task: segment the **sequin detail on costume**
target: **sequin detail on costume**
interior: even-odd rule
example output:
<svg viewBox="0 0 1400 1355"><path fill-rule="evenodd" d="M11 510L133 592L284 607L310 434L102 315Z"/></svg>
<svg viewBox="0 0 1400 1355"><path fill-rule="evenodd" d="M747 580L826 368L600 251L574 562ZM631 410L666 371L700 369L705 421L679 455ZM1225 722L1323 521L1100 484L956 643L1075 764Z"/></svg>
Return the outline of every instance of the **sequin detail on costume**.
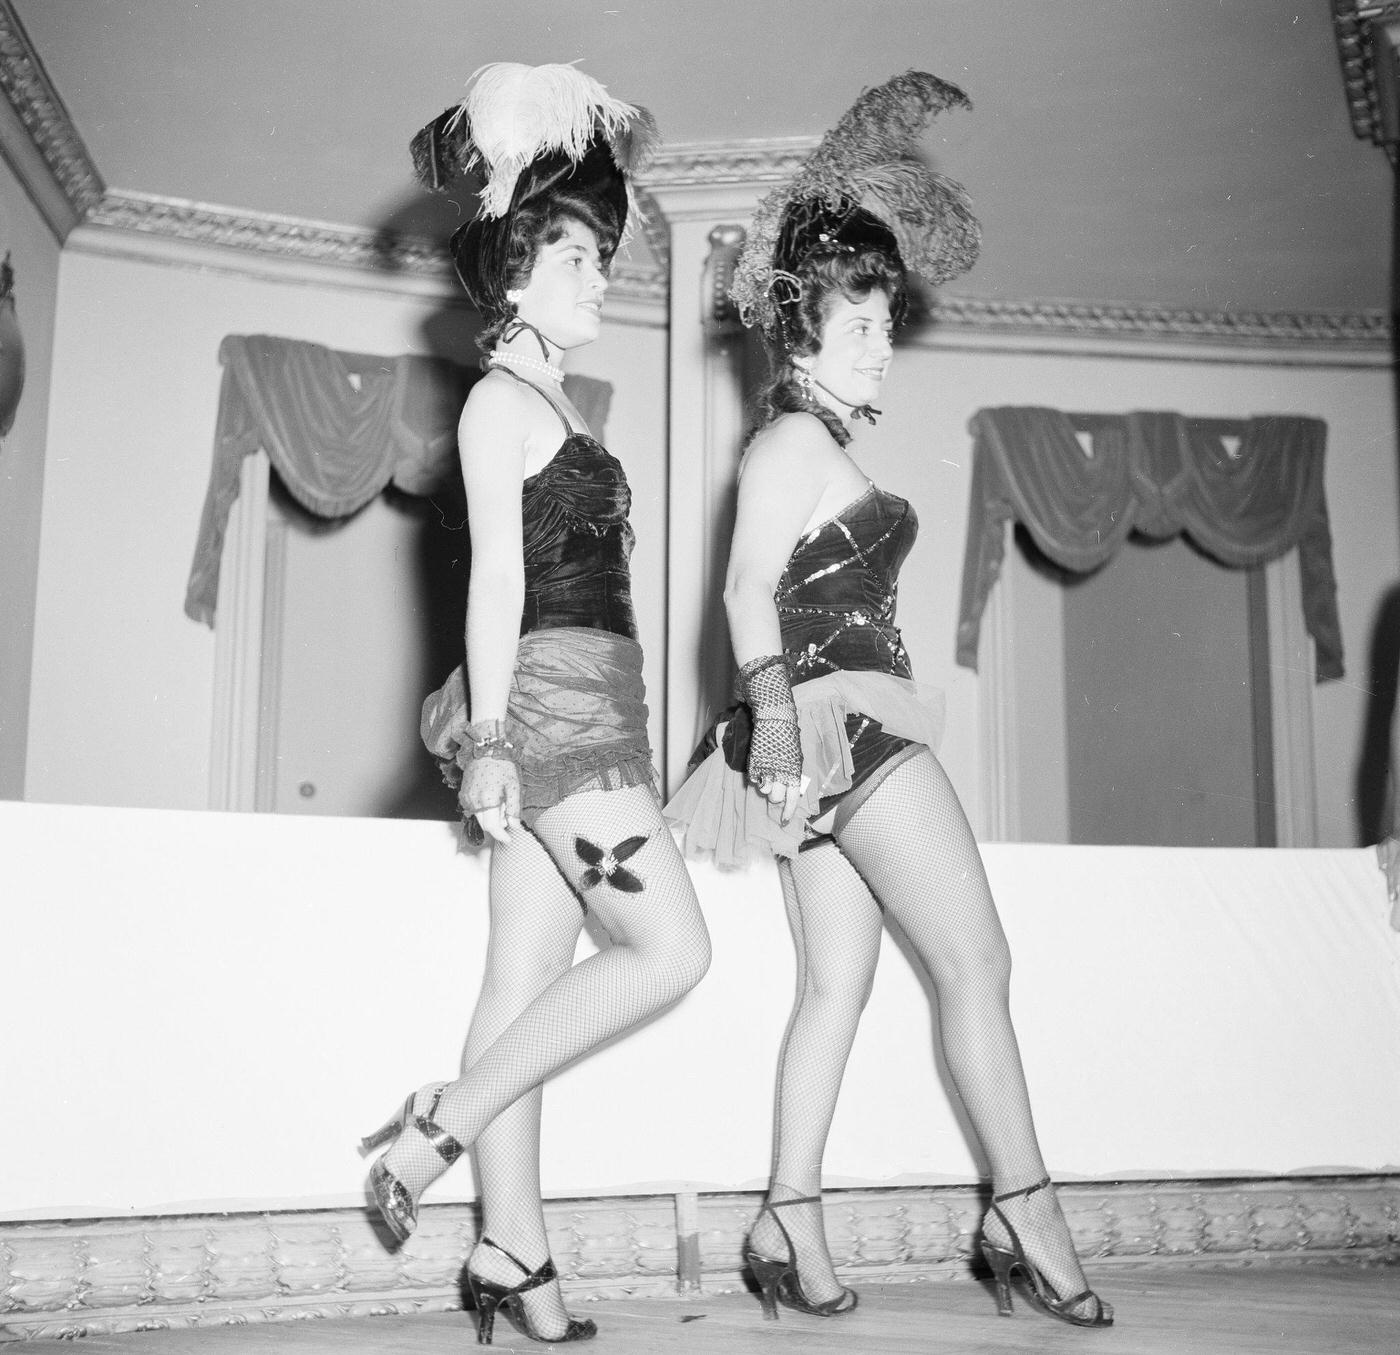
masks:
<svg viewBox="0 0 1400 1355"><path fill-rule="evenodd" d="M784 646L798 681L836 670L876 670L911 677L909 660L899 630L894 624L898 574L917 534L917 518L908 501L870 485L865 493L799 539L780 580L775 595Z"/></svg>
<svg viewBox="0 0 1400 1355"><path fill-rule="evenodd" d="M581 837L575 837L575 852L587 866L579 881L579 890L587 890L605 881L621 892L638 893L644 889L643 881L620 864L638 851L648 840L647 835L628 837L608 851Z"/></svg>

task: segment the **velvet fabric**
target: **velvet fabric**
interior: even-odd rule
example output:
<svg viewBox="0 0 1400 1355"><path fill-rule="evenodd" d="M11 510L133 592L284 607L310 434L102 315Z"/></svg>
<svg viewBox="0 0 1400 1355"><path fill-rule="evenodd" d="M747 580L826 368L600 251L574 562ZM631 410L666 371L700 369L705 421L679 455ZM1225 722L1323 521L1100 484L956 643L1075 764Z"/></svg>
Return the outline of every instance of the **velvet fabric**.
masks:
<svg viewBox="0 0 1400 1355"><path fill-rule="evenodd" d="M561 445L549 463L522 483L521 521L525 579L521 634L507 707L507 733L521 777L521 817L528 825L539 812L582 790L653 784L642 668L630 590L629 561L634 539L628 516L631 494L622 466L595 438L573 431L564 412L546 392L533 387L554 408L564 430ZM462 665L424 703L420 732L450 782L470 714L470 697Z"/></svg>
<svg viewBox="0 0 1400 1355"><path fill-rule="evenodd" d="M895 619L898 573L917 537L917 517L907 500L870 485L865 493L804 535L792 552L774 593L783 643L796 682L838 669L887 671L908 679L912 674Z"/></svg>
<svg viewBox="0 0 1400 1355"><path fill-rule="evenodd" d="M635 639L637 633L630 588L629 560L635 538L628 519L630 492L621 464L590 436L569 431L556 455L541 471L525 480L522 492L522 517L525 570L525 598L520 634L558 627L587 627Z"/></svg>
<svg viewBox="0 0 1400 1355"><path fill-rule="evenodd" d="M1046 558L1066 569L1086 573L1108 562L1132 530L1159 540L1181 533L1226 567L1247 568L1275 560L1295 547L1299 550L1305 622L1315 643L1318 681L1343 676L1343 654L1323 478L1326 426L1322 420L1293 416L1264 416L1241 420L1190 418L1171 412L1136 412L1124 415L1081 415L1034 406L980 409L973 417L974 461L957 643L957 663L975 670L982 612L1003 562L1005 522L1022 522ZM1079 433L1089 435L1091 454L1079 443ZM1231 455L1228 439L1238 439L1238 449Z"/></svg>

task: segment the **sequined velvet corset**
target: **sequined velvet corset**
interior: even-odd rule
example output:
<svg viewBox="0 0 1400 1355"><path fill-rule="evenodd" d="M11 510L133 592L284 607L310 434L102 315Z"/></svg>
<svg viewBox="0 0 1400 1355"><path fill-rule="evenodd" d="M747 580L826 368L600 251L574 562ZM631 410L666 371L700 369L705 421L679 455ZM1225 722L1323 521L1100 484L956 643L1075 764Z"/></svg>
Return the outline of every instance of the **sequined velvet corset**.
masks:
<svg viewBox="0 0 1400 1355"><path fill-rule="evenodd" d="M523 481L522 520L526 591L520 634L558 627L587 627L637 639L630 587L629 561L635 537L628 521L630 490L621 464L600 444L585 434L569 433L555 456L541 471Z"/></svg>
<svg viewBox="0 0 1400 1355"><path fill-rule="evenodd" d="M792 663L796 682L836 670L876 670L910 678L910 664L898 629L894 624L898 573L915 540L918 519L908 501L871 485L864 495L802 537L790 557L775 594L784 649Z"/></svg>

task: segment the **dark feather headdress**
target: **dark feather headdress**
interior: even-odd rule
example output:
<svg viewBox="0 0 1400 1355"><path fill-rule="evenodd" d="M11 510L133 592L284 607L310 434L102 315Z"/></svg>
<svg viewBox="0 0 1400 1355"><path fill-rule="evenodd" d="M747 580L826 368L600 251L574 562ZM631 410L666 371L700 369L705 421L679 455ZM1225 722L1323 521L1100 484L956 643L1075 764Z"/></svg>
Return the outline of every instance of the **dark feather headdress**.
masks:
<svg viewBox="0 0 1400 1355"><path fill-rule="evenodd" d="M951 107L972 107L963 90L930 74L911 70L863 93L815 149L791 181L768 194L760 204L738 262L729 292L746 326L759 326L770 340L783 340L783 310L801 296L797 270L818 249L880 248L933 285L941 284L971 268L980 249L980 229L965 190L951 178L932 172L910 152L935 115Z"/></svg>
<svg viewBox="0 0 1400 1355"><path fill-rule="evenodd" d="M480 68L469 80L467 97L420 130L410 143L415 172L423 186L445 192L460 175L476 172L484 179L478 214L452 237L451 248L464 287L485 317L507 314L505 264L512 218L522 205L566 180L571 191L593 194L613 213L624 241L638 215L630 178L646 165L660 137L648 111L612 98L598 81L567 64L549 64L531 67L516 63L494 63Z"/></svg>

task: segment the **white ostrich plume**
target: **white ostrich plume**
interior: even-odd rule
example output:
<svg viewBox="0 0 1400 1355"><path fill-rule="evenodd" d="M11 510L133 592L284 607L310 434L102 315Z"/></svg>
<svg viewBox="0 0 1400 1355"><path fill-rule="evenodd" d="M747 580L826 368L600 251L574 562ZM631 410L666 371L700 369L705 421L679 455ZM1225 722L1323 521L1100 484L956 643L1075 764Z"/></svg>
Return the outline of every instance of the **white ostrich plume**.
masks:
<svg viewBox="0 0 1400 1355"><path fill-rule="evenodd" d="M532 66L502 61L480 67L468 81L468 92L455 117L467 119L473 155L467 166L484 163L488 180L481 196L481 216L498 217L508 209L520 171L540 154L559 150L575 161L582 158L596 133L600 131L611 141L638 115L634 106L608 96L604 85L567 63Z"/></svg>

